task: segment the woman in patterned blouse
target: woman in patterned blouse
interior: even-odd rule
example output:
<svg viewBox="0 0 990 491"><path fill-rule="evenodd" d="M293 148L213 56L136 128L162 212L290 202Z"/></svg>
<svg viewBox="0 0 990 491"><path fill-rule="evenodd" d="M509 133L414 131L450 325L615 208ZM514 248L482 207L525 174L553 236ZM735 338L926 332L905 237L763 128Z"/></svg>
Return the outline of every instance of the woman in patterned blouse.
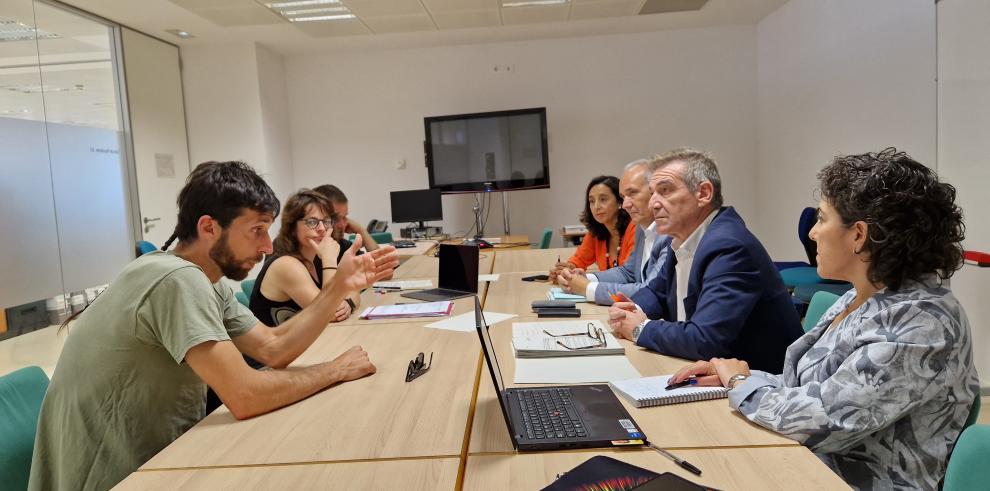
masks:
<svg viewBox="0 0 990 491"><path fill-rule="evenodd" d="M855 286L828 310L815 327L788 348L782 375L749 370L745 361L718 358L689 365L675 374L674 383L696 376L700 385L721 385L729 388L729 403L748 419L806 445L855 489L938 489L950 454L980 387L973 361L969 323L961 305L949 289L948 278L962 266L963 222L952 185L941 183L931 170L892 148L882 152L838 157L819 173L821 198L817 223L809 234L817 243L819 276L851 282Z"/></svg>

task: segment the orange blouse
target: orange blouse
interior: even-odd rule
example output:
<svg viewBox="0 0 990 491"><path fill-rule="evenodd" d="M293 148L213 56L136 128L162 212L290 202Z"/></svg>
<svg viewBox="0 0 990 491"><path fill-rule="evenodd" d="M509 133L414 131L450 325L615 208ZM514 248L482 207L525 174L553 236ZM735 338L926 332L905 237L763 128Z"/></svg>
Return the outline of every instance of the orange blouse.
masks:
<svg viewBox="0 0 990 491"><path fill-rule="evenodd" d="M599 270L604 271L618 265L623 264L632 252L635 245L635 238L636 224L630 222L627 226L620 243L619 258L609 258L607 254L608 246L608 240L603 241L596 238L589 232L584 236L581 244L572 257L567 261L585 270L590 264L597 264Z"/></svg>

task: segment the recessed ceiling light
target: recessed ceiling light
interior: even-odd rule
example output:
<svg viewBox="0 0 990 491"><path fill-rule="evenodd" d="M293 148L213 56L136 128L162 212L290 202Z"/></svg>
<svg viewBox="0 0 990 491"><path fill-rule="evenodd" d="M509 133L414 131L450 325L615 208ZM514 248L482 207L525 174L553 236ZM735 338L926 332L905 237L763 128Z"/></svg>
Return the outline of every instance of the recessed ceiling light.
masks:
<svg viewBox="0 0 990 491"><path fill-rule="evenodd" d="M42 30L12 19L6 18L0 18L0 42L9 41L28 41L61 38L59 35Z"/></svg>
<svg viewBox="0 0 990 491"><path fill-rule="evenodd" d="M535 6L545 6L565 4L569 0L529 0L507 1L503 0L502 5L503 8Z"/></svg>
<svg viewBox="0 0 990 491"><path fill-rule="evenodd" d="M341 6L331 7L307 9L295 10L290 10L280 11L283 15L288 16L297 16L301 15L310 14L338 12L348 12L347 7Z"/></svg>
<svg viewBox="0 0 990 491"><path fill-rule="evenodd" d="M352 19L356 17L354 14L342 14L338 15L317 16L305 17L294 17L287 19L291 22L303 22L316 21L339 20Z"/></svg>
<svg viewBox="0 0 990 491"><path fill-rule="evenodd" d="M263 3L266 7L290 22L334 21L352 19L357 18L346 5L341 4L339 0L298 0L285 2L269 3Z"/></svg>
<svg viewBox="0 0 990 491"><path fill-rule="evenodd" d="M272 3L265 3L266 6L273 9L280 9L298 7L319 5L334 4L340 3L339 0L299 0L295 1Z"/></svg>
<svg viewBox="0 0 990 491"><path fill-rule="evenodd" d="M187 31L179 29L169 29L165 31L183 39L186 39L194 37L192 34Z"/></svg>

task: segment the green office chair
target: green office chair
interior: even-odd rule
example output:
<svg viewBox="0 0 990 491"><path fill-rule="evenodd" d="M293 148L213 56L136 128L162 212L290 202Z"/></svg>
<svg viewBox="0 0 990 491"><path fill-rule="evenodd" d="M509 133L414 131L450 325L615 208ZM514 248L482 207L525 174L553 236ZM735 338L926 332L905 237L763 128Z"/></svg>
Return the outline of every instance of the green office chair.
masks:
<svg viewBox="0 0 990 491"><path fill-rule="evenodd" d="M973 425L964 430L957 441L950 457L944 480L943 491L965 491L977 489L986 489L985 487L990 481L990 468L987 464L990 460L990 425Z"/></svg>
<svg viewBox="0 0 990 491"><path fill-rule="evenodd" d="M394 242L394 238L390 232L376 232L374 233L370 233L371 237L376 243L381 244L386 244ZM353 243L356 237L356 234L348 234L347 240Z"/></svg>
<svg viewBox="0 0 990 491"><path fill-rule="evenodd" d="M549 249L552 237L552 229L548 227L549 228L545 228L542 234L539 246L540 249Z"/></svg>
<svg viewBox="0 0 990 491"><path fill-rule="evenodd" d="M20 369L0 377L0 475L6 476L3 482L5 489L18 490L27 490L37 426L42 403L50 380L40 367L32 366Z"/></svg>
<svg viewBox="0 0 990 491"><path fill-rule="evenodd" d="M254 288L255 282L256 284L256 279L248 279L244 280L240 283L241 289L247 298L250 298Z"/></svg>
<svg viewBox="0 0 990 491"><path fill-rule="evenodd" d="M249 297L242 292L235 292L235 297L240 303L246 307L249 307Z"/></svg>
<svg viewBox="0 0 990 491"><path fill-rule="evenodd" d="M979 393L972 404L970 413L966 422L964 429L975 424L979 416L981 408L981 398Z"/></svg>
<svg viewBox="0 0 990 491"><path fill-rule="evenodd" d="M802 323L802 326L805 332L808 332L814 328L824 314L841 296L825 291L818 291L813 295Z"/></svg>

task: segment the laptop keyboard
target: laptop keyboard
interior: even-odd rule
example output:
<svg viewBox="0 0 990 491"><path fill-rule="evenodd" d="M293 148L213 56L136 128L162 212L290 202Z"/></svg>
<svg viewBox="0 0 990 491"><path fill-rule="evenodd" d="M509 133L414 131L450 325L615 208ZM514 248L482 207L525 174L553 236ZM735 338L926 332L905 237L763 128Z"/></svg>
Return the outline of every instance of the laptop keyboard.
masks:
<svg viewBox="0 0 990 491"><path fill-rule="evenodd" d="M519 401L527 438L541 440L587 437L587 430L582 420L573 406L571 399L571 391L566 388L555 388L551 389L540 389L518 390Z"/></svg>

